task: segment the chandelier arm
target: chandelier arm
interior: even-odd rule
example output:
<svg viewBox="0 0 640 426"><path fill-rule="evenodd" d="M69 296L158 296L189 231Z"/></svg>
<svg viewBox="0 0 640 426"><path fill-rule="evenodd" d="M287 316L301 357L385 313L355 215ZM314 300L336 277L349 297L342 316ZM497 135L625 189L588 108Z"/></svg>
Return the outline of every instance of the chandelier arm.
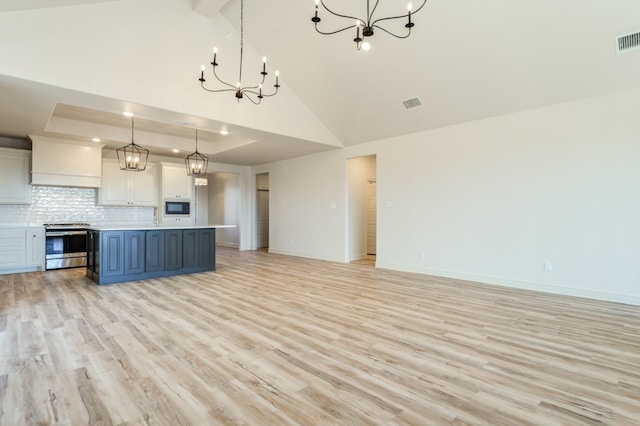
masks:
<svg viewBox="0 0 640 426"><path fill-rule="evenodd" d="M257 89L261 86L260 85L264 84L264 83L266 76L267 75L262 75L262 81L258 84L254 86L248 86L241 89L242 92L247 91L249 91L249 89Z"/></svg>
<svg viewBox="0 0 640 426"><path fill-rule="evenodd" d="M260 104L261 100L262 99L258 99L258 101L255 100L248 94L253 92L248 92L247 94L246 92L245 98L250 100L253 104L258 105Z"/></svg>
<svg viewBox="0 0 640 426"><path fill-rule="evenodd" d="M221 89L215 90L209 89L204 86L204 84L201 84L201 88L206 91L214 93L223 92L235 92L238 91L234 88L235 89Z"/></svg>
<svg viewBox="0 0 640 426"><path fill-rule="evenodd" d="M249 93L257 96L268 97L274 96L274 95L278 93L279 85L278 87L274 86L275 87L275 91L273 93L269 94L268 94L257 92L253 90L249 90L243 89L243 93Z"/></svg>
<svg viewBox="0 0 640 426"><path fill-rule="evenodd" d="M343 31L351 29L356 27L356 25L352 25L335 31L329 32L324 32L318 29L316 24L315 28L317 32L323 35L331 35L339 33Z"/></svg>
<svg viewBox="0 0 640 426"><path fill-rule="evenodd" d="M276 88L275 92L271 94L264 94L263 92L262 96L265 97L271 97L277 94L278 92L278 88Z"/></svg>
<svg viewBox="0 0 640 426"><path fill-rule="evenodd" d="M324 0L321 0L320 2L325 9L330 13L336 16L345 18L349 19L358 20L362 22L367 22L353 16L345 15L334 12L325 5Z"/></svg>
<svg viewBox="0 0 640 426"><path fill-rule="evenodd" d="M231 87L234 90L236 90L236 86L233 85L226 82L219 78L219 77L216 72L215 65L213 68L213 73L215 77L218 81L224 85Z"/></svg>
<svg viewBox="0 0 640 426"><path fill-rule="evenodd" d="M374 21L373 22L371 26L375 26L375 24L381 21L399 19L404 18L408 18L409 14L405 14L391 17L381 18ZM411 11L411 15L413 15L420 11L426 4L426 0L424 0L420 7L414 11Z"/></svg>
<svg viewBox="0 0 640 426"><path fill-rule="evenodd" d="M408 14L404 14L404 15L395 16L391 17L381 18L374 21L373 20L372 26L376 26L374 25L381 21L391 20L400 19L404 18L405 20L408 16Z"/></svg>
<svg viewBox="0 0 640 426"><path fill-rule="evenodd" d="M403 36L399 35L396 34L378 25L373 25L373 27L374 27L382 31L383 31L392 36L400 39L404 39L409 37L411 33L411 29L409 27L407 34Z"/></svg>

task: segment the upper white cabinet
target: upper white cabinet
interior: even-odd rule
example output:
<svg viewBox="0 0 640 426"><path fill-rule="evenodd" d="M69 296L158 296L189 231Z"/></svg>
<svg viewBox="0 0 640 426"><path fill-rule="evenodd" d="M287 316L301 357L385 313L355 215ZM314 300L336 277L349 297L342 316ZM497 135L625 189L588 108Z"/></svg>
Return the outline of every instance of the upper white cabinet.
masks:
<svg viewBox="0 0 640 426"><path fill-rule="evenodd" d="M0 148L0 204L29 204L31 201L31 187L29 183L30 163L30 158L31 154L29 151L14 149Z"/></svg>
<svg viewBox="0 0 640 426"><path fill-rule="evenodd" d="M103 173L102 180L102 186L99 191L99 203L103 205L124 206L143 206L156 207L158 204L158 168L156 164L148 163L145 171L140 172L124 171L120 169L117 160L104 159L102 166Z"/></svg>
<svg viewBox="0 0 640 426"><path fill-rule="evenodd" d="M185 201L190 201L194 190L193 178L187 174L184 165L181 165L173 163L161 163L162 167L162 194L163 199L181 199Z"/></svg>
<svg viewBox="0 0 640 426"><path fill-rule="evenodd" d="M32 185L91 187L100 187L101 181L102 144L51 138L39 136L30 136L32 140Z"/></svg>

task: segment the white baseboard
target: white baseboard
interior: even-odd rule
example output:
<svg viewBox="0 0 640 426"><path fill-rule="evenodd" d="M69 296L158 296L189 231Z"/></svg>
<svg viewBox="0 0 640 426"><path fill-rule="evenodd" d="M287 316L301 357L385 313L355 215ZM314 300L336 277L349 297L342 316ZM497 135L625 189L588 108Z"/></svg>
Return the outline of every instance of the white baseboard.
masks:
<svg viewBox="0 0 640 426"><path fill-rule="evenodd" d="M349 262L351 262L360 260L367 259L367 254L359 254L349 260Z"/></svg>
<svg viewBox="0 0 640 426"><path fill-rule="evenodd" d="M344 259L342 258L328 257L324 257L316 255L309 254L276 249L269 248L268 251L270 253L285 255L312 259L330 261L334 262L345 263Z"/></svg>
<svg viewBox="0 0 640 426"><path fill-rule="evenodd" d="M45 268L41 266L37 266L35 267L26 267L20 268L4 269L0 269L0 275L11 274L23 273L34 272L41 272L45 270Z"/></svg>
<svg viewBox="0 0 640 426"><path fill-rule="evenodd" d="M590 290L544 284L539 283L515 280L504 278L478 275L448 271L434 270L404 265L391 264L376 262L376 268L428 275L471 281L481 283L542 292L578 297L593 299L640 306L640 297L632 295L612 293Z"/></svg>
<svg viewBox="0 0 640 426"><path fill-rule="evenodd" d="M237 243L229 243L221 242L217 241L215 245L220 246L232 248L239 248L239 244Z"/></svg>

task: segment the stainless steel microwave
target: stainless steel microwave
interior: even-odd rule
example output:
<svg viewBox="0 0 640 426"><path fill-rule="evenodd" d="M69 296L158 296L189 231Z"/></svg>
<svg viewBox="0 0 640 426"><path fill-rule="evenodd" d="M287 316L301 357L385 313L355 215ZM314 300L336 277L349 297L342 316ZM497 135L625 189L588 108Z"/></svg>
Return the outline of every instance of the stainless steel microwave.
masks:
<svg viewBox="0 0 640 426"><path fill-rule="evenodd" d="M165 201L165 207L164 211L165 215L190 215L190 202L178 201Z"/></svg>

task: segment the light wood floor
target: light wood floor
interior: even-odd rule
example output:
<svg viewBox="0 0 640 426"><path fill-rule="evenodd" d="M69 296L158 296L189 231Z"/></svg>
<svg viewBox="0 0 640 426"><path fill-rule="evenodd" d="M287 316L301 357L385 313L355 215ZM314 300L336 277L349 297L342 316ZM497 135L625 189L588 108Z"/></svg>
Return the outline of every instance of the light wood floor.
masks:
<svg viewBox="0 0 640 426"><path fill-rule="evenodd" d="M367 265L347 265L268 254L219 249L218 272L97 287L83 277L81 269L0 276L0 423L4 425L37 424L153 424L157 425L206 424L477 424L500 425L533 424L640 424L640 308L630 306L516 290L445 279L379 270Z"/></svg>

